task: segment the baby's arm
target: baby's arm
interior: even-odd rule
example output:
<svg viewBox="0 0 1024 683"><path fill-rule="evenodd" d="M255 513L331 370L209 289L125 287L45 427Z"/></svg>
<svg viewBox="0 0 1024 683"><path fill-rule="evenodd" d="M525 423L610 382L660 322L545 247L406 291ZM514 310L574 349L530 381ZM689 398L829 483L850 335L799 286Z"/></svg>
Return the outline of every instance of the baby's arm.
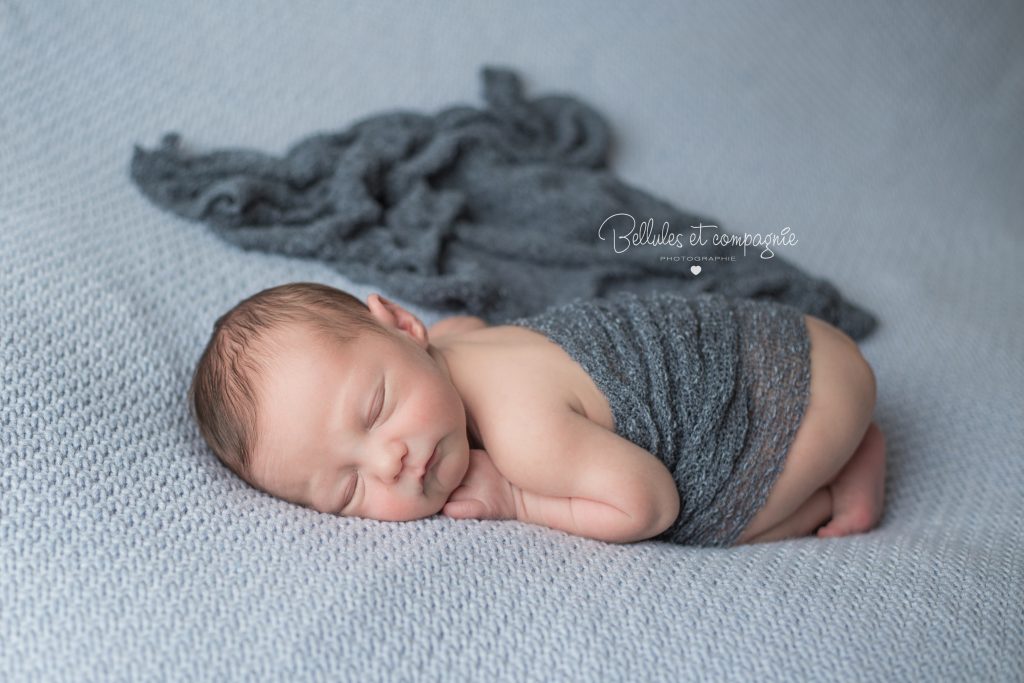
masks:
<svg viewBox="0 0 1024 683"><path fill-rule="evenodd" d="M608 542L625 543L643 540L660 534L676 520L680 507L679 494L671 474L662 462L645 450L567 407L562 412L536 408L518 419L507 419L490 435L489 452L495 466L512 484L517 519Z"/></svg>

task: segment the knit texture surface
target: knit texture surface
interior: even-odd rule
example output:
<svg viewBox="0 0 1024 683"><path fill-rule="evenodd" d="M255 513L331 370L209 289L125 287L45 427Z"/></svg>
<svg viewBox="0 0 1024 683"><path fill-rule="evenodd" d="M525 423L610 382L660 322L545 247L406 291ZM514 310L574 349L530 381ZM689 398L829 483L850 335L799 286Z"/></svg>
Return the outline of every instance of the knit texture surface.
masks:
<svg viewBox="0 0 1024 683"><path fill-rule="evenodd" d="M676 521L656 539L698 546L731 546L763 505L780 472L809 400L810 344L802 314L790 306L703 294L690 297L669 293L637 294L623 293L601 301L579 300L511 323L541 332L560 347L587 372L609 403L617 434L656 455L672 473L680 495L681 508Z"/></svg>
<svg viewBox="0 0 1024 683"><path fill-rule="evenodd" d="M265 2L0 1L0 681L164 681L1024 681L1024 299L1022 287L1024 192L1024 48L1020 2L747 2L551 3ZM653 542L613 545L519 522L432 519L393 523L330 517L260 494L237 479L209 452L186 410L187 382L218 315L261 288L299 280L321 281L365 297L377 289L357 284L320 261L238 249L199 224L153 207L129 177L134 145L152 149L172 129L203 150L233 147L280 155L311 130L336 131L393 106L434 113L477 89L481 64L515 66L528 93L563 91L593 103L615 130L609 165L625 180L678 206L706 211L735 233L793 228L800 242L777 253L876 314L880 325L861 345L878 378L876 417L888 443L887 500L880 527L865 535L720 548ZM439 313L408 302L429 326Z"/></svg>

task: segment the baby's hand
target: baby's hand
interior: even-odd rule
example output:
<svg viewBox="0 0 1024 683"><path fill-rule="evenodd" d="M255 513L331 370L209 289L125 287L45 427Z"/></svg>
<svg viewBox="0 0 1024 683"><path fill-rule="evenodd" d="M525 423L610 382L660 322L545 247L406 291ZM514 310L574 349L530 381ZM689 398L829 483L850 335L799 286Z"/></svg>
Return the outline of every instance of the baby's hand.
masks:
<svg viewBox="0 0 1024 683"><path fill-rule="evenodd" d="M471 449L468 470L463 482L450 496L442 511L443 515L458 519L472 518L479 519L516 519L516 513L512 485L497 469L486 451L477 449Z"/></svg>

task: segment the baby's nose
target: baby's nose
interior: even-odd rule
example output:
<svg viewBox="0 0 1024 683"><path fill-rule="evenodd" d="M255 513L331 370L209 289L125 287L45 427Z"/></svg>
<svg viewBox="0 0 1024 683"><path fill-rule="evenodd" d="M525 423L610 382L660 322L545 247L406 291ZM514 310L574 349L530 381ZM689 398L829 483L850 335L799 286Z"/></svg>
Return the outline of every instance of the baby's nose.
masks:
<svg viewBox="0 0 1024 683"><path fill-rule="evenodd" d="M383 480L389 483L396 482L406 465L407 456L409 452L404 440L396 439L389 444L386 457L381 459L380 468L380 474Z"/></svg>

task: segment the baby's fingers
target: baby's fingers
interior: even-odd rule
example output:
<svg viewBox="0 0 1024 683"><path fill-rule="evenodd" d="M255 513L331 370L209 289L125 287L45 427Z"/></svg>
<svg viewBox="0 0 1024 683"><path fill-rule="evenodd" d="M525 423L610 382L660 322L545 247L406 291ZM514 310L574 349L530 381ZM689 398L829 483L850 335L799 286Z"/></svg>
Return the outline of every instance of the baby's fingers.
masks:
<svg viewBox="0 0 1024 683"><path fill-rule="evenodd" d="M481 501L473 499L464 499L466 500L453 501L447 502L442 511L443 515L458 519L481 518L486 509Z"/></svg>

